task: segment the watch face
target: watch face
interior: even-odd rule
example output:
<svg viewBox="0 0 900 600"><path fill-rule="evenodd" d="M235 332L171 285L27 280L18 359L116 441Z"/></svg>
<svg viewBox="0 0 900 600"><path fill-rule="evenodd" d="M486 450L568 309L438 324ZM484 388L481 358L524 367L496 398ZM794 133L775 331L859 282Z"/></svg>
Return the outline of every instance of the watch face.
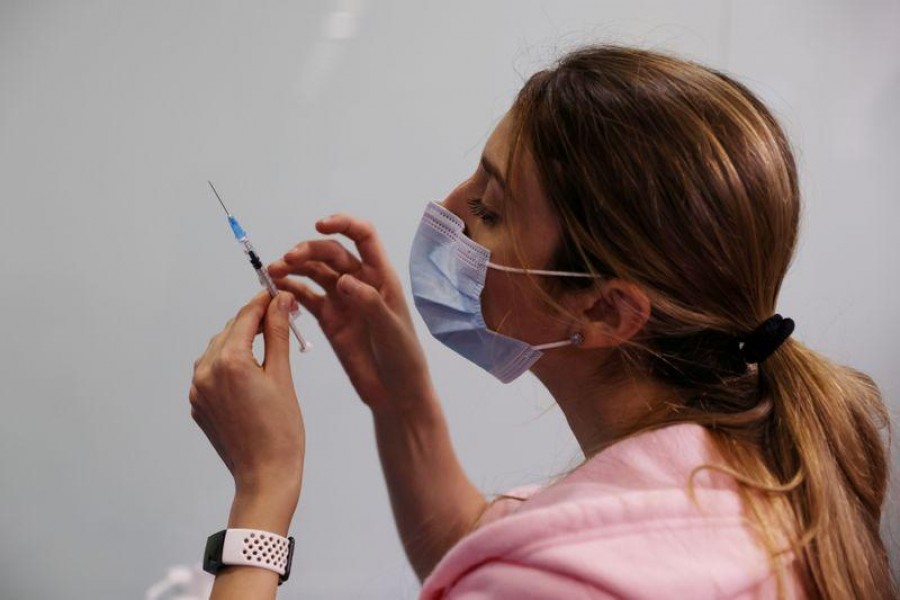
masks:
<svg viewBox="0 0 900 600"><path fill-rule="evenodd" d="M215 574L225 566L222 562L222 557L226 533L226 529L212 535L208 538L204 554L203 568L207 573Z"/></svg>
<svg viewBox="0 0 900 600"><path fill-rule="evenodd" d="M285 571L284 575L280 577L279 581L279 585L287 581L290 575L295 542L293 537L288 537L289 542L289 546L287 560L285 567Z"/></svg>

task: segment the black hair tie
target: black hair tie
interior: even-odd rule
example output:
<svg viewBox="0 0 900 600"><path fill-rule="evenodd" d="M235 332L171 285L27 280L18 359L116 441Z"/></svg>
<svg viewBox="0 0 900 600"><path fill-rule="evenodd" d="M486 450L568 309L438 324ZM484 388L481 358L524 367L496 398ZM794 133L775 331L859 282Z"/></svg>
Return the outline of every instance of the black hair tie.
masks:
<svg viewBox="0 0 900 600"><path fill-rule="evenodd" d="M761 325L738 341L742 342L741 353L747 364L760 363L770 356L793 332L795 324L791 318L782 318L780 314L776 314L764 321Z"/></svg>

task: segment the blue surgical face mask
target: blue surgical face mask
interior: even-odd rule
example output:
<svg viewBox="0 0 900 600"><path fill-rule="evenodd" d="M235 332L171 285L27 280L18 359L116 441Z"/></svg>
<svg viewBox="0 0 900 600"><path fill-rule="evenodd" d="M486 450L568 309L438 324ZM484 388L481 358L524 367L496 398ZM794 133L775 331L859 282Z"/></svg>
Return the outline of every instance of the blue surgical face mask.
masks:
<svg viewBox="0 0 900 600"><path fill-rule="evenodd" d="M567 340L534 346L524 342L489 330L484 321L481 303L481 296L488 268L511 272L539 275L594 278L600 276L591 274L513 268L489 262L490 251L464 235L464 223L461 218L437 203L431 202L426 208L413 242L409 265L414 302L432 335L444 344L489 372L504 383L509 383L526 371L540 358L543 350L581 343L580 333Z"/></svg>

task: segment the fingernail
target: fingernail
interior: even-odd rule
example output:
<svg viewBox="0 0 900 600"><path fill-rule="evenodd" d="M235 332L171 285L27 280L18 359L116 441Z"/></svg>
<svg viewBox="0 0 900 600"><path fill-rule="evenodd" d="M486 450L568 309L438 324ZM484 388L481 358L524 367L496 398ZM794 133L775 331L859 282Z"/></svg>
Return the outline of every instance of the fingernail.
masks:
<svg viewBox="0 0 900 600"><path fill-rule="evenodd" d="M296 256L306 249L308 245L304 242L293 248L286 253L285 256Z"/></svg>
<svg viewBox="0 0 900 600"><path fill-rule="evenodd" d="M283 294L279 299L279 303L278 305L280 309L286 312L290 312L292 305L295 301L291 296L287 294Z"/></svg>
<svg viewBox="0 0 900 600"><path fill-rule="evenodd" d="M355 287L356 283L352 277L348 275L343 275L340 279L338 283L340 288L342 292L347 293L352 292Z"/></svg>

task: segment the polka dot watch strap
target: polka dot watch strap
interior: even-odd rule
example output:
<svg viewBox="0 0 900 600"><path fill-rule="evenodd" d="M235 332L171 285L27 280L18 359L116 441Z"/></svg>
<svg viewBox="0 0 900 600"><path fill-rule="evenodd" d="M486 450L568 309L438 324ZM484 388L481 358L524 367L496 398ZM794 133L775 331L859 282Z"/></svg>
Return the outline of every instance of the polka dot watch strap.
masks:
<svg viewBox="0 0 900 600"><path fill-rule="evenodd" d="M292 559L294 540L266 531L251 529L227 529L214 534L208 539L204 566L205 571L215 573L225 566L234 565L261 567L279 573L279 585L288 579Z"/></svg>

